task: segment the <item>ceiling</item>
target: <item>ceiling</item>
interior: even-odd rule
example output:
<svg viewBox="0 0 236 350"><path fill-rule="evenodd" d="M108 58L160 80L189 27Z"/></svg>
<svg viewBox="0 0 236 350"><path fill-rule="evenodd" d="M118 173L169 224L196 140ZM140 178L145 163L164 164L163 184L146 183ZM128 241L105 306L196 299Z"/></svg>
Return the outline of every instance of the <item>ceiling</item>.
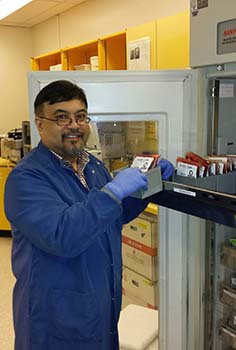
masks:
<svg viewBox="0 0 236 350"><path fill-rule="evenodd" d="M0 21L0 25L12 26L25 27L31 27L42 22L67 10L87 0L32 0L32 2L26 5L12 14L1 20Z"/></svg>

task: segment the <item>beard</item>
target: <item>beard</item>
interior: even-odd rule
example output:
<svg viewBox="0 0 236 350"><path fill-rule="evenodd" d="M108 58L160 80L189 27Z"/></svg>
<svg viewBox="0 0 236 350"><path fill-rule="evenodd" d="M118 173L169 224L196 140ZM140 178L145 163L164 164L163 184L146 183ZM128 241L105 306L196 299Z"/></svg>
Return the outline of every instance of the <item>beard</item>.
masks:
<svg viewBox="0 0 236 350"><path fill-rule="evenodd" d="M73 157L73 158L79 155L79 154L85 147L84 143L83 142L78 144L77 142L70 141L70 145L64 145L63 150L64 156L67 157Z"/></svg>
<svg viewBox="0 0 236 350"><path fill-rule="evenodd" d="M82 133L78 130L75 132L70 132L70 136L72 134L77 135L79 136L79 140L75 140L71 139L71 140L65 138L68 137L68 133L63 135L62 137L64 142L63 141L64 146L61 148L63 148L62 152L63 151L65 157L70 157L74 158L74 157L78 156L81 151L84 150L85 146L89 136L89 133Z"/></svg>

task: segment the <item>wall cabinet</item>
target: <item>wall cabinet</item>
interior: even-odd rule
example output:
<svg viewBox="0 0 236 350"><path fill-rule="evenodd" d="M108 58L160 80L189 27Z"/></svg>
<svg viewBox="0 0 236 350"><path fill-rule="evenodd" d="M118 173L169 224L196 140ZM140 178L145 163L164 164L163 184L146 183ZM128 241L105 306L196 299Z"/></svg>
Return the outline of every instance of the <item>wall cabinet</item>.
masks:
<svg viewBox="0 0 236 350"><path fill-rule="evenodd" d="M67 70L72 70L76 69L74 67L78 65L86 64L90 64L90 57L94 56L98 56L98 40L88 42L80 45L68 48L62 50L63 52L63 58L65 62L64 69Z"/></svg>
<svg viewBox="0 0 236 350"><path fill-rule="evenodd" d="M189 12L185 12L173 16L162 18L156 21L156 36L157 40L156 47L156 65L157 69L171 69L176 68L176 69L189 67L189 39L190 35Z"/></svg>
<svg viewBox="0 0 236 350"><path fill-rule="evenodd" d="M189 68L189 39L190 35L189 12L187 11L175 15L158 19L158 20L135 27L127 29L127 52L128 50L128 45L130 41L138 40L144 37L150 37L150 69L172 69Z"/></svg>
<svg viewBox="0 0 236 350"><path fill-rule="evenodd" d="M62 52L63 51L59 50L57 51L56 51L31 58L31 69L34 70L49 70L51 66L59 64L63 63L62 62L63 57Z"/></svg>
<svg viewBox="0 0 236 350"><path fill-rule="evenodd" d="M36 57L31 58L31 70L50 70L50 66L61 64L61 70L74 70L76 66L84 64L90 64L90 57L94 56L98 56L100 70L121 70L126 69L126 32L121 32L89 42L83 43L79 45L62 49L62 50L46 54Z"/></svg>
<svg viewBox="0 0 236 350"><path fill-rule="evenodd" d="M101 38L99 41L99 68L103 70L125 70L126 68L126 32L122 32L114 35L109 36Z"/></svg>
<svg viewBox="0 0 236 350"><path fill-rule="evenodd" d="M117 33L71 47L64 48L60 50L31 58L31 70L50 70L50 66L61 64L61 70L74 70L76 65L89 64L91 56L98 56L100 70L123 70L127 69L127 55L129 42L146 37L150 38L150 69L173 69L189 67L189 11L163 18L127 29L122 32Z"/></svg>

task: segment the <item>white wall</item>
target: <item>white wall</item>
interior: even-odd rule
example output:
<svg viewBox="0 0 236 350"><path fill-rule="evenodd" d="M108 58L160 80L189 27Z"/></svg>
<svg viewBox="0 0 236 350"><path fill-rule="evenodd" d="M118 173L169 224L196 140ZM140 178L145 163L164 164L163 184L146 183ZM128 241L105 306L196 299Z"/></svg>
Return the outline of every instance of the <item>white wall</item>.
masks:
<svg viewBox="0 0 236 350"><path fill-rule="evenodd" d="M29 29L4 26L0 26L0 77L1 81L0 94L0 134L3 134L16 127L21 127L22 120L29 120L28 103L27 80L27 73L30 69L30 58L32 55L32 49L31 34Z"/></svg>
<svg viewBox="0 0 236 350"><path fill-rule="evenodd" d="M77 45L77 44L96 39L102 36L125 30L127 28L146 23L159 18L164 17L180 12L188 10L189 6L189 0L98 0L87 0L79 5L47 21L32 28L33 48L33 55L35 56L69 46Z"/></svg>

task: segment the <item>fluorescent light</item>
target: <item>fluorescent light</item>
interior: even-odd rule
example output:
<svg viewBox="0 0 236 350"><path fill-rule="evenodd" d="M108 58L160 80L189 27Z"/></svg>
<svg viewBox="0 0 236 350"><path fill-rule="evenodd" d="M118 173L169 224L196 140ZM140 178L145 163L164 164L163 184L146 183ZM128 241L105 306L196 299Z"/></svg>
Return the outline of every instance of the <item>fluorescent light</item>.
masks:
<svg viewBox="0 0 236 350"><path fill-rule="evenodd" d="M0 3L0 20L8 16L13 13L19 9L32 1L33 0L1 0Z"/></svg>

